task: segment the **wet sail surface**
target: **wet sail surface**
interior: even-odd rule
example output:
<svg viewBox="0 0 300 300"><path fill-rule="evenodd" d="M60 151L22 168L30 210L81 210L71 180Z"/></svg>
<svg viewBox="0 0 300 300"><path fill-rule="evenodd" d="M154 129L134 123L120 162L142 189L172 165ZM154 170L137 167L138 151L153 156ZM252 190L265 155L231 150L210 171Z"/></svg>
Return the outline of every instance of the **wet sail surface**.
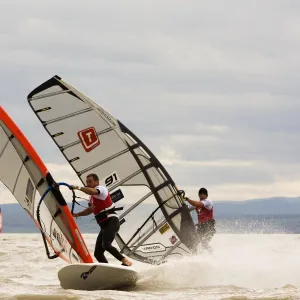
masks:
<svg viewBox="0 0 300 300"><path fill-rule="evenodd" d="M11 192L22 207L28 213L42 233L45 238L47 252L49 259L51 255L47 247L50 246L54 252L53 257L59 256L69 262L92 261L90 254L85 246L78 228L70 212L66 202L59 190L46 192L51 185L55 183L51 175L29 142L18 127L0 106L0 180ZM44 193L43 201L39 201Z"/></svg>
<svg viewBox="0 0 300 300"><path fill-rule="evenodd" d="M51 137L83 183L88 174L95 173L99 176L101 185L106 185L111 193L116 206L123 206L124 208L120 215L121 227L116 240L123 253L138 260L151 263L159 263L169 256L191 254L195 249L196 232L188 208L177 194L177 189L172 179L158 160L140 139L136 136L122 123L93 101L57 76L54 76L31 92L28 96L29 104Z"/></svg>

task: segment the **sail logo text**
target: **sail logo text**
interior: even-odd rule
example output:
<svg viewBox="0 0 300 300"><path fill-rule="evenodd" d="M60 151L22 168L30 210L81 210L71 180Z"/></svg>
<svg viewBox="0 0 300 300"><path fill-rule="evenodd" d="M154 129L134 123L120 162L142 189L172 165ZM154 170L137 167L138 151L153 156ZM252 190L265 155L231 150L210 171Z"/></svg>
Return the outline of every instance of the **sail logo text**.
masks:
<svg viewBox="0 0 300 300"><path fill-rule="evenodd" d="M114 185L120 181L119 177L117 173L118 172L113 172L113 173L109 175L100 181L100 182L104 182L106 187L108 188L112 186L113 185Z"/></svg>
<svg viewBox="0 0 300 300"><path fill-rule="evenodd" d="M112 118L103 110L99 108L98 111L111 123L115 126L116 126L116 125Z"/></svg>
<svg viewBox="0 0 300 300"><path fill-rule="evenodd" d="M58 243L62 248L65 252L66 250L66 246L67 242L66 242L65 238L64 238L62 233L59 233L54 227L53 231L53 235L55 239L56 239Z"/></svg>
<svg viewBox="0 0 300 300"><path fill-rule="evenodd" d="M94 127L90 127L88 128L87 128L78 132L77 134L86 152L89 152L95 148L99 145L100 145L100 141L98 137L97 133Z"/></svg>
<svg viewBox="0 0 300 300"><path fill-rule="evenodd" d="M140 250L140 251L145 253L156 252L165 251L166 248L161 244L157 243L158 244L152 244L141 246L137 249Z"/></svg>

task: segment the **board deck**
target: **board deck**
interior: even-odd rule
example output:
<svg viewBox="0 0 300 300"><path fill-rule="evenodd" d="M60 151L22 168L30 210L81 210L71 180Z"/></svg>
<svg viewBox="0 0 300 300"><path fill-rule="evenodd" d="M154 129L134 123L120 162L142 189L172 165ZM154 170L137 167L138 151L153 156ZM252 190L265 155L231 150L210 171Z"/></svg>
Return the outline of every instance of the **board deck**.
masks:
<svg viewBox="0 0 300 300"><path fill-rule="evenodd" d="M138 278L138 272L131 267L121 266L105 263L83 263L79 264L71 264L66 266L59 270L58 275L61 287L65 289L84 290L93 290L114 289L118 289L133 286L135 285Z"/></svg>

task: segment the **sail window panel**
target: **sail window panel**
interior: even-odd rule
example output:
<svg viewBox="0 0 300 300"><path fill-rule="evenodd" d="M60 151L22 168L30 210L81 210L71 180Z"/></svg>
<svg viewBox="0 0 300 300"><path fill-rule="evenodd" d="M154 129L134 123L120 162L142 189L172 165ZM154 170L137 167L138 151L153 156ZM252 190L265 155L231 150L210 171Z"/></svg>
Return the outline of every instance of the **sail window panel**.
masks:
<svg viewBox="0 0 300 300"><path fill-rule="evenodd" d="M22 207L29 210L32 215L34 214L34 205L35 193L36 191L35 186L26 168L24 167L23 166L16 182L14 193L15 198L16 198Z"/></svg>
<svg viewBox="0 0 300 300"><path fill-rule="evenodd" d="M167 223L163 217L156 223L159 226L151 228L149 226L147 231L146 231L132 242L129 247L132 254L140 256L146 258L151 258L157 262L161 262L165 259L165 255L169 255L173 254L180 255L184 254L188 254L191 252L185 247L182 248L186 251L177 251L177 245L181 245L180 240L168 222Z"/></svg>
<svg viewBox="0 0 300 300"><path fill-rule="evenodd" d="M151 193L150 189L144 186L137 186L133 187L129 186L121 186L114 190L121 190L122 194L123 194L124 198L116 202L116 207L122 206L123 210L118 212L118 214L121 218L124 215L126 218L127 213L132 210L136 208L136 206L140 205L144 205L142 204L147 201L148 197L150 197ZM114 191L112 191L113 195Z"/></svg>
<svg viewBox="0 0 300 300"><path fill-rule="evenodd" d="M150 196L148 201L143 202L143 204L138 206L128 214L124 217L125 221L121 226L119 233L122 237L124 241L128 242L129 240L136 232L153 212L158 206L156 200L154 196ZM145 225L137 235L135 240L142 236L146 232L147 232L155 226L156 226L154 221L162 218L163 217L162 213L159 209L154 215Z"/></svg>
<svg viewBox="0 0 300 300"><path fill-rule="evenodd" d="M135 236L129 244L129 247L134 248L135 248L140 245L151 243L156 241L157 242L162 242L160 238L161 234L157 235L158 231L162 228L163 225L167 223L164 216L163 215L161 210L158 210L153 217L154 218L154 222L152 218L148 221L148 222L142 229L139 233L139 234Z"/></svg>

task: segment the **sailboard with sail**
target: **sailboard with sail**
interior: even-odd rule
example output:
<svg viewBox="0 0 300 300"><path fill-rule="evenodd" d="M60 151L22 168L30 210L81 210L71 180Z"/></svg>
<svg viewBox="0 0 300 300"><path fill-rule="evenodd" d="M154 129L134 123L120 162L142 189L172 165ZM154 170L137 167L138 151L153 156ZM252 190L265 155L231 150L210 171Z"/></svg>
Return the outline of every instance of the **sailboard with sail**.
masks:
<svg viewBox="0 0 300 300"><path fill-rule="evenodd" d="M57 186L65 184L63 183L56 183L39 156L25 136L14 122L0 105L0 180L11 192L22 207L29 215L40 230L43 238L48 258L53 258L60 257L70 263L92 263L93 260L87 248L76 223L73 218L65 200ZM54 252L51 255L50 251Z"/></svg>
<svg viewBox="0 0 300 300"><path fill-rule="evenodd" d="M122 253L136 260L152 264L158 264L170 257L182 257L182 255L190 255L196 252L197 242L197 234L188 208L178 190L173 180L161 163L141 140L120 121L88 97L58 76L54 76L37 87L28 95L28 101L32 109L54 142L84 185L87 174L94 173L101 177L100 184L108 187L116 206L123 206L123 211L120 215L120 230L116 237L116 241Z"/></svg>

